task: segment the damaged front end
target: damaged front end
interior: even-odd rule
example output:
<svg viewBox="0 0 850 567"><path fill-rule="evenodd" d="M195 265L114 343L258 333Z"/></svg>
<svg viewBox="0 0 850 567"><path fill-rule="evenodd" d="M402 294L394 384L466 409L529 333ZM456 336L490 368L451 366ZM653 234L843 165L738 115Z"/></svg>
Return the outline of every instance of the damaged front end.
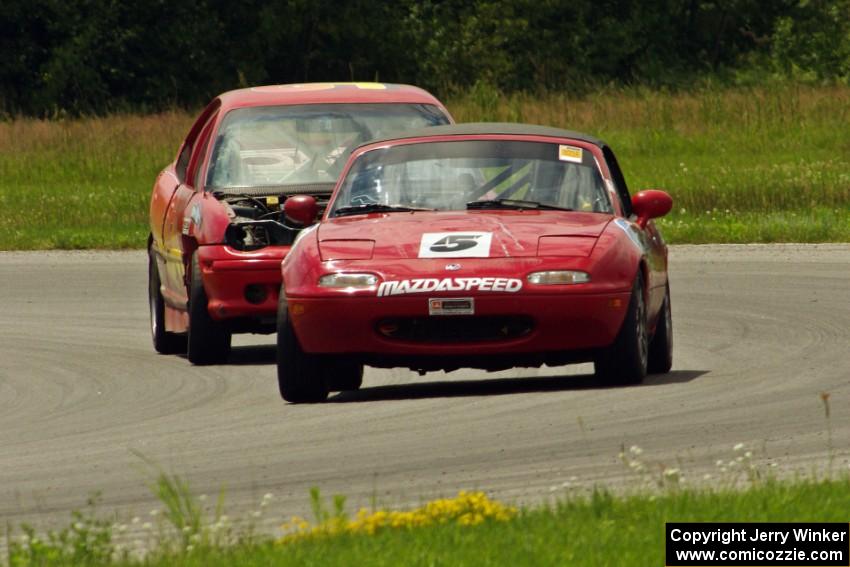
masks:
<svg viewBox="0 0 850 567"><path fill-rule="evenodd" d="M287 217L284 211L286 200L297 195L308 195L314 198L318 207L316 222L322 216L327 205L332 187L321 183L321 187L304 188L299 191L281 191L282 188L268 188L267 192L252 187L250 193L239 192L238 188L215 191L213 195L223 203L230 222L224 234L224 244L240 251L254 251L269 246L291 246L299 232L304 226Z"/></svg>

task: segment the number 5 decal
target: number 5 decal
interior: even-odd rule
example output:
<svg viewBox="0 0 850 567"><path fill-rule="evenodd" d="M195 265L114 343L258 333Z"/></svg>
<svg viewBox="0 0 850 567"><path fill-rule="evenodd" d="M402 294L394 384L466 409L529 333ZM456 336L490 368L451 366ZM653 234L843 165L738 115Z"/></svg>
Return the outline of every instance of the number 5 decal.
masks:
<svg viewBox="0 0 850 567"><path fill-rule="evenodd" d="M446 232L442 233L424 233L420 243L419 258L472 257L489 257L492 233L484 232Z"/></svg>

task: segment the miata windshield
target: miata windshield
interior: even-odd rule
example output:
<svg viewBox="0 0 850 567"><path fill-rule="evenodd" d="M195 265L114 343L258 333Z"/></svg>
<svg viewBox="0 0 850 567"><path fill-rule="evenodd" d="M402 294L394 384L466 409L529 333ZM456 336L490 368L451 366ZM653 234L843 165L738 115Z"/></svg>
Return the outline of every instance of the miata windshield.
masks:
<svg viewBox="0 0 850 567"><path fill-rule="evenodd" d="M425 142L399 145L370 151L359 157L348 172L332 205L331 216L365 212L383 212L419 210L452 210L510 208L544 208L607 213L612 213L610 200L596 162L591 152L576 146L554 143L494 140L468 140L453 142Z"/></svg>
<svg viewBox="0 0 850 567"><path fill-rule="evenodd" d="M293 185L335 182L352 148L370 139L384 137L400 131L449 123L448 117L436 106L423 104L380 103L374 104L323 104L241 108L230 111L224 118L217 133L207 174L207 187L214 189L239 188L279 185Z"/></svg>

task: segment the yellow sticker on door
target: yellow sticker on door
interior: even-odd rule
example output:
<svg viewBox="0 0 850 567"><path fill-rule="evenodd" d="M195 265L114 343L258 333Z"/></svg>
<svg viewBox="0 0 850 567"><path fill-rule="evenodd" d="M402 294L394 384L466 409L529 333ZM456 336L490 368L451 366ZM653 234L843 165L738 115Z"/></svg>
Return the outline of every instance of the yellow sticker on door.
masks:
<svg viewBox="0 0 850 567"><path fill-rule="evenodd" d="M565 145L559 145L559 160L580 163L582 162L583 154L583 149L578 147L571 146Z"/></svg>

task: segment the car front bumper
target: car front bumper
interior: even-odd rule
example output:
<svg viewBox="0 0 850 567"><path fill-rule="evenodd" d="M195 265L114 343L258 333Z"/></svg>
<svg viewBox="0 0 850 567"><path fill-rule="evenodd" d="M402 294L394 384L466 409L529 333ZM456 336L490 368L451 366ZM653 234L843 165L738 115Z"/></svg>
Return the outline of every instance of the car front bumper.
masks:
<svg viewBox="0 0 850 567"><path fill-rule="evenodd" d="M317 298L288 298L287 305L296 335L304 351L314 353L439 357L526 354L596 349L610 345L615 339L624 319L631 293L627 292L488 295L474 295L475 312L472 316L429 315L429 296ZM384 325L389 321L420 321L426 327L447 328L472 323L475 317L497 322L503 317L506 321L530 321L530 327L522 334L505 332L507 336L482 340L465 338L449 332L450 339L444 335L407 338L387 337Z"/></svg>
<svg viewBox="0 0 850 567"><path fill-rule="evenodd" d="M290 246L270 246L255 251L243 252L224 245L201 246L197 252L201 269L204 287L208 297L208 307L211 317L216 320L229 320L238 318L267 319L273 324L276 314L280 287L282 279L280 267L282 261L290 250Z"/></svg>

